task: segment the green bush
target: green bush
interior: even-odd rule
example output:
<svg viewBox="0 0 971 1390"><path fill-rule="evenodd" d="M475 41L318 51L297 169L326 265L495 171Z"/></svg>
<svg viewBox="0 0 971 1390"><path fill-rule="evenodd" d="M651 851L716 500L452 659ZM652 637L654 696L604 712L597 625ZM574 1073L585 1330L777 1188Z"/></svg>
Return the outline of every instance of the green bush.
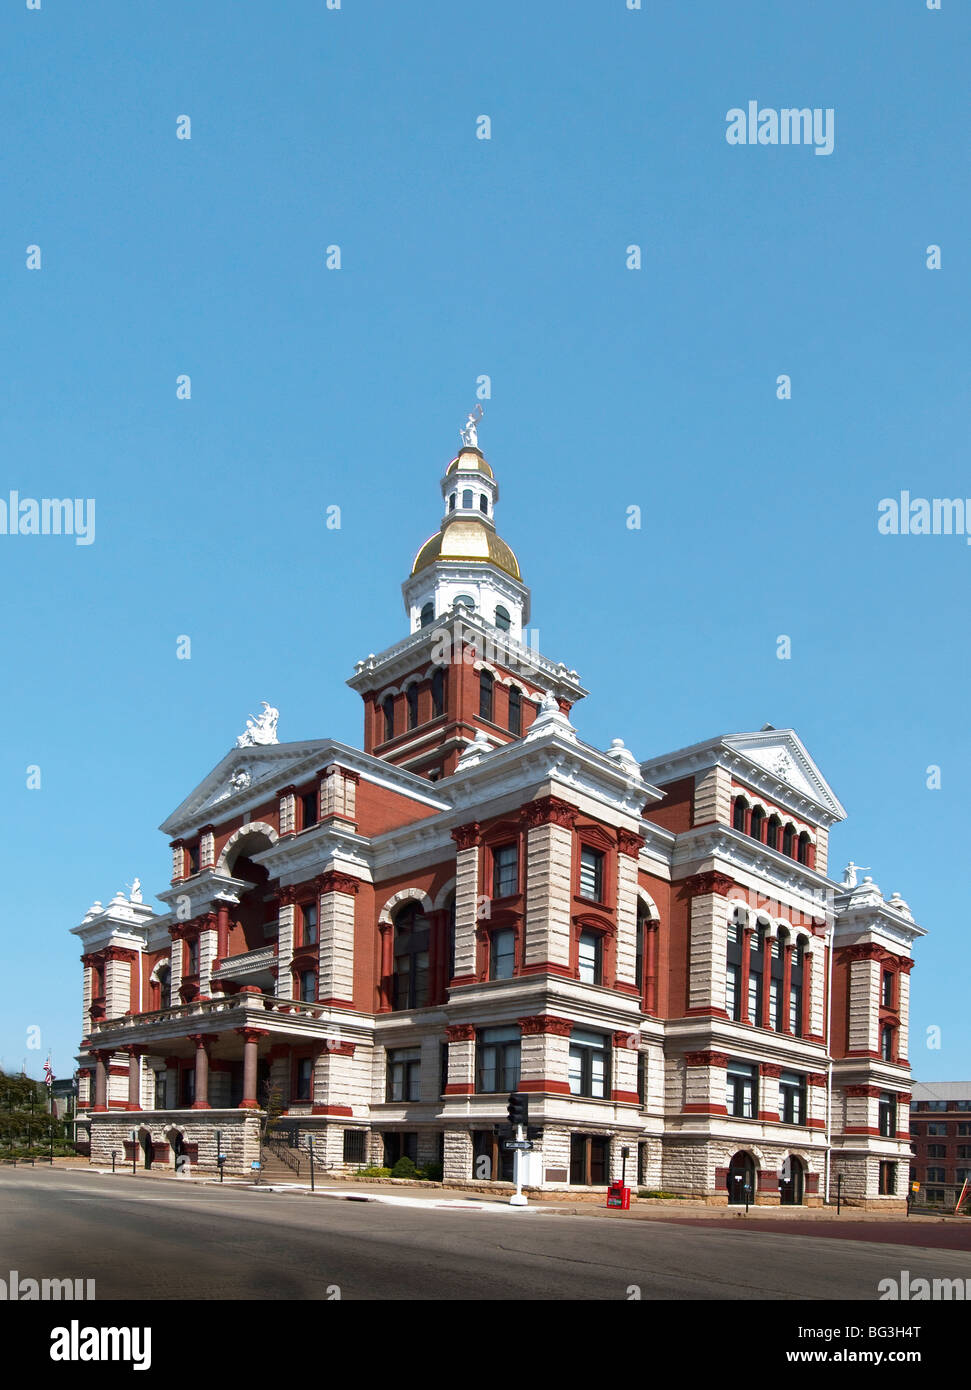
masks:
<svg viewBox="0 0 971 1390"><path fill-rule="evenodd" d="M443 1180L443 1168L441 1163L435 1161L425 1165L423 1169L419 1171L418 1175L421 1179L435 1182L439 1182Z"/></svg>
<svg viewBox="0 0 971 1390"><path fill-rule="evenodd" d="M638 1189L637 1194L638 1198L657 1199L678 1199L680 1195L660 1190Z"/></svg>
<svg viewBox="0 0 971 1390"><path fill-rule="evenodd" d="M392 1174L390 1168L372 1165L367 1167L356 1169L356 1176L380 1178L389 1178Z"/></svg>
<svg viewBox="0 0 971 1390"><path fill-rule="evenodd" d="M398 1159L391 1171L391 1177L400 1179L416 1177L418 1171L416 1165L407 1155L404 1155Z"/></svg>

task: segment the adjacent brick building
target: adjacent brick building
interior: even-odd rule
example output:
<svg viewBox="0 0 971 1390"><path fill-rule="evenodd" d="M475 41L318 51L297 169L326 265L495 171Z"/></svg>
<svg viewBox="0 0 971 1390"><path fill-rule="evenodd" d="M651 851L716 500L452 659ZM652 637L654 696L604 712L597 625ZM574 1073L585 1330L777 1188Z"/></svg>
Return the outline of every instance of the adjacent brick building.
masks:
<svg viewBox="0 0 971 1390"><path fill-rule="evenodd" d="M967 1179L971 1184L971 1081L946 1083L913 1083L910 1130L913 1154L910 1177L921 1186L915 1198L918 1204L953 1208Z"/></svg>
<svg viewBox="0 0 971 1390"><path fill-rule="evenodd" d="M272 1088L282 1097L294 1145L313 1139L321 1166L339 1172L408 1154L460 1183L508 1179L512 1165L496 1134L512 1087L529 1094L531 1123L542 1133L528 1161L528 1184L547 1190L600 1187L622 1169L649 1187L722 1201L819 1202L839 1172L848 1198L883 1205L904 1200L909 1155L907 1050L911 946L922 933L899 894L888 900L851 865L840 883L829 877L828 835L845 812L794 730L770 728L721 736L641 762L616 738L605 752L581 741L571 718L585 692L575 670L540 653L528 630L530 596L515 556L495 531L496 478L478 448L464 446L441 480L445 516L403 585L409 632L390 648L359 662L349 683L364 700L363 751L327 738L279 744L265 729L230 751L163 823L173 854L164 914L120 894L80 923L84 987L80 1098L96 1162L136 1134L145 1163L214 1162L218 1130L229 1171L245 1171L258 1152L257 1120Z"/></svg>

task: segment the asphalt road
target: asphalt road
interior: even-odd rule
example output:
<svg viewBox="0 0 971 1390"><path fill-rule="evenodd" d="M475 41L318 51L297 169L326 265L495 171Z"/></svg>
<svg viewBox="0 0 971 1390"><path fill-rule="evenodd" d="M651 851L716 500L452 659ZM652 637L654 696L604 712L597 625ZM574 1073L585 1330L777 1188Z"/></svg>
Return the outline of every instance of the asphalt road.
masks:
<svg viewBox="0 0 971 1390"><path fill-rule="evenodd" d="M877 1299L879 1280L909 1271L910 1277L971 1279L971 1253L785 1233L650 1221L624 1221L495 1207L483 1211L417 1208L62 1170L0 1169L0 1276L95 1279L97 1299L328 1299L338 1289L341 1300L628 1300L634 1286L642 1299L693 1300L758 1299L794 1300Z"/></svg>

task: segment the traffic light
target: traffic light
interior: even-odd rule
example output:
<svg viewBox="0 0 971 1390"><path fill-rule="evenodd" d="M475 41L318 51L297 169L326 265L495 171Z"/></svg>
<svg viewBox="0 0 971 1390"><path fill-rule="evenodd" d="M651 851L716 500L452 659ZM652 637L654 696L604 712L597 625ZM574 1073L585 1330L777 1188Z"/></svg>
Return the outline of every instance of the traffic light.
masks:
<svg viewBox="0 0 971 1390"><path fill-rule="evenodd" d="M507 1111L509 1123L514 1126L526 1126L528 1122L528 1096L514 1092L509 1095Z"/></svg>

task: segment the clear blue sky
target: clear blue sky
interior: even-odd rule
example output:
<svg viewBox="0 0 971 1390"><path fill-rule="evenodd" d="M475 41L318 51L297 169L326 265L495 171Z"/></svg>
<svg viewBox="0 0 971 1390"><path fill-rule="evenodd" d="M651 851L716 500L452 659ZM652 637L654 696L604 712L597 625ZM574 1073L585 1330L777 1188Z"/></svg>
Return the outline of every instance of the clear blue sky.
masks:
<svg viewBox="0 0 971 1390"><path fill-rule="evenodd" d="M601 748L620 735L641 758L725 732L794 725L850 813L833 837L833 864L866 863L886 894L898 888L931 934L918 946L911 1055L920 1080L971 1077L968 977L968 547L963 537L879 536L876 503L905 489L924 497L968 496L968 76L971 6L952 0L930 13L922 0L645 1L639 13L620 0L346 0L338 13L319 0L44 1L38 13L13 0L0 13L2 132L0 496L96 498L96 542L0 535L5 724L0 757L5 858L0 1019L1 1059L38 1077L49 1046L57 1075L70 1075L80 1030L79 944L67 929L137 873L149 894L168 883L169 849L155 827L226 751L262 698L281 708L280 737L361 739L360 699L343 685L356 660L405 634L399 583L441 514L437 483L484 372L494 383L480 440L501 481L500 530L520 555L544 652L577 668L592 694L575 712L581 736ZM726 112L753 99L765 107L834 107L836 150L727 145ZM942 246L942 271L924 267L928 244ZM776 400L778 374L792 376L792 400ZM626 529L628 505L643 507L643 529ZM191 375L192 401L175 399L180 373ZM642 270L625 268L629 244L642 246ZM329 504L342 507L342 530L325 529ZM477 116L492 118L492 140L475 139ZM192 637L192 660L176 660L178 635ZM325 247L337 243L343 268L327 271ZM940 1051L924 1047L927 1026L943 1029ZM25 269L29 245L41 246L42 270ZM778 635L791 637L792 660L776 659ZM191 142L175 139L181 114L191 116ZM40 765L42 788L26 789L27 766ZM928 765L941 766L941 789L926 789ZM42 1049L27 1051L28 1026L40 1026Z"/></svg>

